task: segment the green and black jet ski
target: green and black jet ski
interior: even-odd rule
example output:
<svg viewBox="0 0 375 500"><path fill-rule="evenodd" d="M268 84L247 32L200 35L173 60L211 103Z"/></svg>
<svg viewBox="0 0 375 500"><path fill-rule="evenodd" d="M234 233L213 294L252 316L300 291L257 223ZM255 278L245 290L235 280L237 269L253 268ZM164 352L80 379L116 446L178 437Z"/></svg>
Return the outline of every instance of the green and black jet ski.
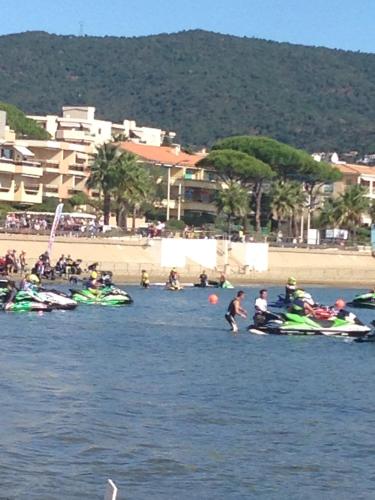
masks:
<svg viewBox="0 0 375 500"><path fill-rule="evenodd" d="M70 310L76 308L78 304L63 292L58 290L48 290L40 287L36 287L33 289L16 291L18 292L12 302L23 310L22 307L28 310L27 303L39 303L48 305L52 309L57 309ZM0 301L4 302L8 293L7 280L0 280ZM33 310L45 310L43 306L39 308L35 306ZM7 310L11 310L10 305L8 305Z"/></svg>
<svg viewBox="0 0 375 500"><path fill-rule="evenodd" d="M277 319L271 319L261 326L250 325L249 332L256 334L299 335L317 335L334 336L359 338L368 335L371 330L371 328L361 323L355 315L350 313L343 318L333 316L331 319L318 320L309 316L303 316L293 313L285 313L278 315Z"/></svg>
<svg viewBox="0 0 375 500"><path fill-rule="evenodd" d="M15 312L43 311L50 312L53 308L51 305L37 299L26 292L21 291L17 291L15 296L11 303L5 304L8 288L0 288L0 299L1 307L4 311Z"/></svg>
<svg viewBox="0 0 375 500"><path fill-rule="evenodd" d="M366 308L375 308L375 293L371 292L365 292L367 293L360 294L355 296L352 301L347 303L347 306L351 307Z"/></svg>
<svg viewBox="0 0 375 500"><path fill-rule="evenodd" d="M87 288L79 290L75 289L71 289L71 298L77 302L83 304L97 305L116 306L127 305L133 303L133 300L127 292L116 287L112 285L109 285L94 291L91 289Z"/></svg>

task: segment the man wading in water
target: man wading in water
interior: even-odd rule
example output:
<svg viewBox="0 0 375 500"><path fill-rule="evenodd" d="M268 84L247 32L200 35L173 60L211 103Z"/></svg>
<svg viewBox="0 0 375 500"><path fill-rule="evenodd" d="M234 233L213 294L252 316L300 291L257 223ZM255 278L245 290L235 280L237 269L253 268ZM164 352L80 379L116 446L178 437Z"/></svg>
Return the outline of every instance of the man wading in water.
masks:
<svg viewBox="0 0 375 500"><path fill-rule="evenodd" d="M244 318L248 317L247 316L247 312L241 307L241 303L245 295L244 291L239 291L234 299L230 303L227 311L225 315L225 319L227 320L231 327L231 329L234 333L238 332L238 326L235 320L235 316L238 315Z"/></svg>

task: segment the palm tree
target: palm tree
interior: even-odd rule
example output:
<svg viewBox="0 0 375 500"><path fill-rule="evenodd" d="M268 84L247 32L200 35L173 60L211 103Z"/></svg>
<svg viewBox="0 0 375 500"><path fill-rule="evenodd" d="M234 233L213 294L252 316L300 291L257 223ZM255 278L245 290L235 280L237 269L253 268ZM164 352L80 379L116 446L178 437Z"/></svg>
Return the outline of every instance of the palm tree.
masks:
<svg viewBox="0 0 375 500"><path fill-rule="evenodd" d="M270 194L271 200L271 209L273 218L277 220L277 230L279 230L281 221L285 220L289 220L289 228L293 228L294 236L297 236L297 230L296 228L297 218L301 213L306 202L306 196L302 189L302 185L300 183L293 181L285 181L279 180L273 184Z"/></svg>
<svg viewBox="0 0 375 500"><path fill-rule="evenodd" d="M321 209L318 221L319 227L326 228L334 228L338 223L340 216L341 210L339 206L339 200L337 199L328 198L326 199L322 208Z"/></svg>
<svg viewBox="0 0 375 500"><path fill-rule="evenodd" d="M320 215L320 224L324 227L346 227L351 232L353 241L356 239L356 228L361 225L363 213L371 212L370 200L365 196L368 192L367 189L360 185L354 185L347 187L345 192L335 199L327 199Z"/></svg>
<svg viewBox="0 0 375 500"><path fill-rule="evenodd" d="M356 240L356 228L362 224L362 215L370 210L370 201L366 194L368 194L368 190L363 186L357 184L348 187L344 193L340 195L337 201L337 211L338 223L346 227L351 231L353 240Z"/></svg>
<svg viewBox="0 0 375 500"><path fill-rule="evenodd" d="M135 155L125 151L121 156L118 161L116 173L116 185L114 192L116 203L117 224L122 227L127 227L127 214L131 211L133 218L133 231L135 228L135 219L139 210L149 202L151 202L155 189L155 184L153 181L153 176L147 171L145 167L139 164Z"/></svg>
<svg viewBox="0 0 375 500"><path fill-rule="evenodd" d="M98 189L103 196L103 206L104 224L108 226L109 222L111 205L111 192L116 187L117 176L116 172L119 160L123 153L114 143L105 143L97 149L89 166L90 174L86 182L86 186L90 189Z"/></svg>
<svg viewBox="0 0 375 500"><path fill-rule="evenodd" d="M228 227L228 235L230 232L231 221L235 218L245 218L249 212L249 194L247 190L242 187L239 183L235 182L226 185L228 186L217 192L216 203L219 213L223 213L227 217Z"/></svg>

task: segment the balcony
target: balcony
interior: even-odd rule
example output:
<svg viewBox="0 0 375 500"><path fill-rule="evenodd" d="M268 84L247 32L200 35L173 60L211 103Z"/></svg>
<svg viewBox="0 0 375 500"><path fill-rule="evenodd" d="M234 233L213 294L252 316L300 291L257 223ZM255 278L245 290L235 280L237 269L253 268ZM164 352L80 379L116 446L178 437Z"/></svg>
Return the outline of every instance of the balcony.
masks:
<svg viewBox="0 0 375 500"><path fill-rule="evenodd" d="M70 142L89 143L93 143L95 140L95 138L89 135L84 131L82 130L60 129L56 131L56 140L60 140Z"/></svg>
<svg viewBox="0 0 375 500"><path fill-rule="evenodd" d="M85 170L86 170L84 165L80 164L72 164L68 166L69 170L69 173L74 174L72 175L78 176L87 177L87 174Z"/></svg>
<svg viewBox="0 0 375 500"><path fill-rule="evenodd" d="M36 185L27 184L25 185L24 181L21 181L17 189L14 193L14 201L20 203L34 204L38 203L42 203L43 188L43 184L34 184Z"/></svg>
<svg viewBox="0 0 375 500"><path fill-rule="evenodd" d="M4 173L15 174L21 175L29 177L38 178L43 175L43 170L38 162L28 161L27 160L23 161L16 162L12 160L5 158L0 158L0 173Z"/></svg>
<svg viewBox="0 0 375 500"><path fill-rule="evenodd" d="M213 203L204 202L189 200L185 200L182 204L183 209L186 210L197 211L213 213L217 214L217 208L215 204Z"/></svg>
<svg viewBox="0 0 375 500"><path fill-rule="evenodd" d="M59 186L52 184L47 184L43 186L43 195L47 197L59 197Z"/></svg>
<svg viewBox="0 0 375 500"><path fill-rule="evenodd" d="M20 163L15 164L15 173L21 175L29 177L38 178L42 176L43 174L43 169L37 163L33 162L24 162Z"/></svg>
<svg viewBox="0 0 375 500"><path fill-rule="evenodd" d="M186 187L199 188L209 190L215 190L219 189L219 185L217 181L218 180L208 180L188 179L184 179L181 183L182 183L182 185ZM178 185L180 182L177 180L173 183Z"/></svg>
<svg viewBox="0 0 375 500"><path fill-rule="evenodd" d="M60 163L55 160L44 160L46 161L42 161L42 166L45 172L50 173L59 173L60 165Z"/></svg>
<svg viewBox="0 0 375 500"><path fill-rule="evenodd" d="M5 158L1 157L3 158L0 158L0 172L3 173L7 173L14 174L16 169L15 168L14 160Z"/></svg>
<svg viewBox="0 0 375 500"><path fill-rule="evenodd" d="M15 182L16 181L12 180L9 186L1 186L0 189L0 200L3 201L8 201L13 202L14 200Z"/></svg>

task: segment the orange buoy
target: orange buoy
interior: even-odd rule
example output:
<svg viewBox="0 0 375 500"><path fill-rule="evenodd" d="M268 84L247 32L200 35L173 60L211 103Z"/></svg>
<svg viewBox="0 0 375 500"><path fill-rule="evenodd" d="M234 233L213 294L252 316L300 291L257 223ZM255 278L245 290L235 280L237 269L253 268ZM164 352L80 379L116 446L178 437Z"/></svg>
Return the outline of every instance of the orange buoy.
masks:
<svg viewBox="0 0 375 500"><path fill-rule="evenodd" d="M208 299L211 305L212 304L217 304L219 299L217 295L216 294L212 294L210 295L209 295Z"/></svg>

